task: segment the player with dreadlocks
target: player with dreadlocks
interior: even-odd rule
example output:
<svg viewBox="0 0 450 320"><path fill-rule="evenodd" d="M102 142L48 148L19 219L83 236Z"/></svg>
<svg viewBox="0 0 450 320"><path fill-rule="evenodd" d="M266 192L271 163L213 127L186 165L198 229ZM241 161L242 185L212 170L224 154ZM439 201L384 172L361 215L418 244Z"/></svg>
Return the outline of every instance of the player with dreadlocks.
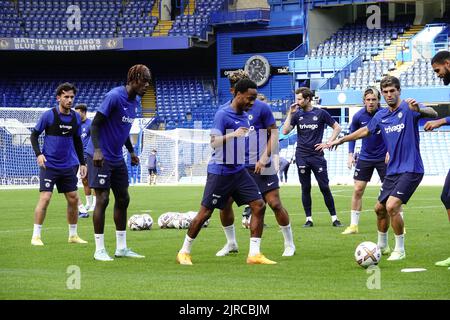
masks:
<svg viewBox="0 0 450 320"><path fill-rule="evenodd" d="M115 198L114 209L114 220L116 227L116 257L145 258L127 248L126 237L127 210L130 199L128 191L128 173L122 151L123 144L131 154L131 165L139 164L139 159L135 153L129 135L130 131L139 103L137 96L142 97L149 86L151 79L150 70L144 65L139 64L129 68L126 85L114 88L107 93L92 122L91 129L91 137L87 150L87 159L89 175L89 187L96 189L96 204L93 217L96 249L93 259L103 261L112 261L104 246L104 233L105 211L108 205L110 189L112 189Z"/></svg>

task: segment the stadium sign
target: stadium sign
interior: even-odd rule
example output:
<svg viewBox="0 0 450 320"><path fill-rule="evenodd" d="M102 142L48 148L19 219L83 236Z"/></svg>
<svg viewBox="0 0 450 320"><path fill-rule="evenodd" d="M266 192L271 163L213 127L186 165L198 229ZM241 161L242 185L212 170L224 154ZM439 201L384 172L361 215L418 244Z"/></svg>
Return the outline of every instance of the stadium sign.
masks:
<svg viewBox="0 0 450 320"><path fill-rule="evenodd" d="M123 38L113 38L91 39L46 39L24 38L0 38L0 50L24 50L47 51L87 51L108 50L123 49Z"/></svg>

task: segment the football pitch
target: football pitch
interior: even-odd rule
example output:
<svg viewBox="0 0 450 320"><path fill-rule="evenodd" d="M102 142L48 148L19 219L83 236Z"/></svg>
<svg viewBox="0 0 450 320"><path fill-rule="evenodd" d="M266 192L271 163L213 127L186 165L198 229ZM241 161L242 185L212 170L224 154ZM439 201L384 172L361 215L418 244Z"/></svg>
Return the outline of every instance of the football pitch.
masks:
<svg viewBox="0 0 450 320"><path fill-rule="evenodd" d="M268 258L277 261L278 265L247 265L245 261L249 248L249 231L241 227L242 208L235 207L237 236L240 252L220 259L214 255L225 243L225 237L220 224L217 209L213 215L210 225L202 230L194 243L192 252L193 266L179 266L174 259L183 242L187 230L160 229L157 224L158 215L168 211L184 212L198 209L203 191L201 186L130 187L131 200L128 215L150 213L155 223L151 231L127 231L128 246L138 253L145 255L145 259L116 259L111 262L93 261L94 248L92 217L79 220L79 235L90 242L86 245L67 244L68 228L66 220L64 195L54 193L41 234L45 247L31 247L30 242L32 231L34 210L38 197L38 190L0 190L0 299L87 299L214 300L239 300L356 299L450 299L450 269L434 266L435 262L450 257L450 225L444 208L440 201L441 187L420 186L404 210L406 230L405 243L407 256L405 260L390 262L383 256L378 269L368 272L356 264L353 256L356 246L363 241L377 241L376 218L373 208L378 192L378 187L369 187L363 199L363 212L360 219L359 235L340 235L344 228L333 228L318 187L313 187L313 208L314 228L302 229L305 219L301 203L300 186L281 186L282 200L290 215L297 251L294 257L281 257L283 250L283 238L271 208L267 209L261 250ZM339 218L343 224L348 225L352 187L334 186L332 190ZM112 214L113 198L107 210L105 234L106 249L113 256L115 248L115 231ZM427 268L426 272L402 273L402 268ZM389 235L390 247L394 247L394 237L391 229Z"/></svg>

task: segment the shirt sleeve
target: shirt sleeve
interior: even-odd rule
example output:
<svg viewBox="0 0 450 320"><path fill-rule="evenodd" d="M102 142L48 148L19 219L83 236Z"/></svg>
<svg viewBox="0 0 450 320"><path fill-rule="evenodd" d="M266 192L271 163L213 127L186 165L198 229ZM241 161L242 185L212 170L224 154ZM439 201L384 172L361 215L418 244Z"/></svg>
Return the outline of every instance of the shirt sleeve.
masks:
<svg viewBox="0 0 450 320"><path fill-rule="evenodd" d="M290 124L292 127L296 127L294 126L298 125L298 111L295 112L295 113L291 115L291 119Z"/></svg>
<svg viewBox="0 0 450 320"><path fill-rule="evenodd" d="M350 133L354 132L359 129L359 117L358 113L353 116L352 121L350 125L349 132ZM352 140L354 141L349 141L348 150L349 153L354 153L355 145L356 145L356 141Z"/></svg>
<svg viewBox="0 0 450 320"><path fill-rule="evenodd" d="M34 132L35 131L39 134L41 134L47 127L53 123L54 118L52 108L44 113L43 114L34 128Z"/></svg>
<svg viewBox="0 0 450 320"><path fill-rule="evenodd" d="M446 123L449 124L450 124L450 117L446 117L445 120L446 118Z"/></svg>
<svg viewBox="0 0 450 320"><path fill-rule="evenodd" d="M97 111L108 117L110 114L114 109L116 105L117 99L116 94L115 94L112 92L108 92L106 95Z"/></svg>
<svg viewBox="0 0 450 320"><path fill-rule="evenodd" d="M379 124L380 122L380 117L377 115L381 112L378 112L370 121L367 126L368 129L371 135L375 134L378 130L380 130Z"/></svg>
<svg viewBox="0 0 450 320"><path fill-rule="evenodd" d="M265 129L275 124L275 120L272 112L270 108L270 106L266 105L267 106L263 109L262 120Z"/></svg>
<svg viewBox="0 0 450 320"><path fill-rule="evenodd" d="M323 116L323 120L328 126L332 127L336 122L327 111L323 110L322 111Z"/></svg>
<svg viewBox="0 0 450 320"><path fill-rule="evenodd" d="M210 132L210 135L216 135L221 136L225 135L225 125L224 114L221 112L217 112L215 115L213 125Z"/></svg>
<svg viewBox="0 0 450 320"><path fill-rule="evenodd" d="M82 124L80 115L76 112L75 113L76 116L78 129L76 135L81 137L82 131Z"/></svg>

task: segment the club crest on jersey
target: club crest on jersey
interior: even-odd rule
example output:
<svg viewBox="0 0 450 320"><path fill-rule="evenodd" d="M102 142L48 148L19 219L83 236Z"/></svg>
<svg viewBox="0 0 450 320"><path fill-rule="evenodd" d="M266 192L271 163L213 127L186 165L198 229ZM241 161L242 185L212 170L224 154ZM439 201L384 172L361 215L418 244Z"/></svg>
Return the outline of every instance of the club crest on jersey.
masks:
<svg viewBox="0 0 450 320"><path fill-rule="evenodd" d="M248 115L248 119L251 120L253 120L253 115L249 114L251 115Z"/></svg>
<svg viewBox="0 0 450 320"><path fill-rule="evenodd" d="M315 115L313 118L313 121L317 121L318 119L317 115L316 117Z"/></svg>
<svg viewBox="0 0 450 320"><path fill-rule="evenodd" d="M398 114L398 118L402 118L403 114L404 113L400 112Z"/></svg>

